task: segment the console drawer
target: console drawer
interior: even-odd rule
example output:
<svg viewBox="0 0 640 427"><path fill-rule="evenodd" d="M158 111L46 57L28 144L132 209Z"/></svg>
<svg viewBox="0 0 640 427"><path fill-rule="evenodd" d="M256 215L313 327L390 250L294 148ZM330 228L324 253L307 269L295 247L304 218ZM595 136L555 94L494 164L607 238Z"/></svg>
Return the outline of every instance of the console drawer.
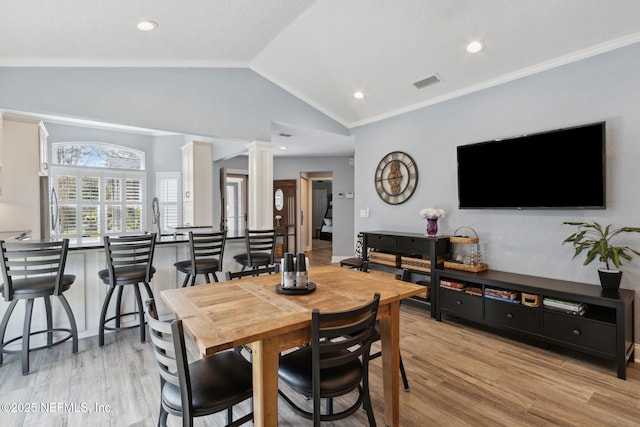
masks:
<svg viewBox="0 0 640 427"><path fill-rule="evenodd" d="M506 302L485 298L485 319L486 321L521 330L537 333L541 331L540 317L540 313L539 309L532 308L513 303Z"/></svg>
<svg viewBox="0 0 640 427"><path fill-rule="evenodd" d="M594 321L577 316L566 315L549 311L543 311L543 327L544 335L561 341L591 349L611 354L616 354L616 325L603 323Z"/></svg>
<svg viewBox="0 0 640 427"><path fill-rule="evenodd" d="M440 297L439 303L442 310L446 311L466 317L482 318L482 297L470 295L464 292L445 289L440 288L439 298Z"/></svg>

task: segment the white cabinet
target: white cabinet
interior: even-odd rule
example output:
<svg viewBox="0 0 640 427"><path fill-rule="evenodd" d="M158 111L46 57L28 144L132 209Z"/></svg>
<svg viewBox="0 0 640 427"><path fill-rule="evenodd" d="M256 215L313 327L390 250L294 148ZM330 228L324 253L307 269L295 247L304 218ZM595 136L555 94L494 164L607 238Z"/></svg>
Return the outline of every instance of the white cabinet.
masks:
<svg viewBox="0 0 640 427"><path fill-rule="evenodd" d="M212 148L211 144L202 142L193 141L182 147L183 201L183 225L188 226L211 226L213 221L213 171Z"/></svg>
<svg viewBox="0 0 640 427"><path fill-rule="evenodd" d="M39 131L40 121L29 118L14 116L4 113L2 126L3 144L3 155L4 159L1 171L2 177L2 200L3 208L0 223L2 230L6 231L15 230L32 230L32 239L40 239L40 191L39 160Z"/></svg>

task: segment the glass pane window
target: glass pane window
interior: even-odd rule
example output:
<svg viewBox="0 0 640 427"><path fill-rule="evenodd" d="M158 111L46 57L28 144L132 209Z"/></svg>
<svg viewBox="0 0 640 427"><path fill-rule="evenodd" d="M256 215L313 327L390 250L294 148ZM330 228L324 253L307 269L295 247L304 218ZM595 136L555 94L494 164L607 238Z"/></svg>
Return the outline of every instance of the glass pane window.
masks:
<svg viewBox="0 0 640 427"><path fill-rule="evenodd" d="M57 194L59 201L63 202L66 201L73 201L77 200L77 180L76 176L62 175L57 177L56 181L57 185Z"/></svg>
<svg viewBox="0 0 640 427"><path fill-rule="evenodd" d="M145 158L143 152L111 144L91 142L53 143L52 146L53 150L52 163L56 165L67 166L74 166L98 168L125 169L130 170L144 170L144 162Z"/></svg>
<svg viewBox="0 0 640 427"><path fill-rule="evenodd" d="M61 205L59 208L59 225L58 229L62 235L77 235L77 223L76 219L77 211L77 206Z"/></svg>
<svg viewBox="0 0 640 427"><path fill-rule="evenodd" d="M100 194L99 189L100 179L97 177L88 177L84 176L86 177L82 177L82 193L81 191L83 201L96 201L100 200Z"/></svg>
<svg viewBox="0 0 640 427"><path fill-rule="evenodd" d="M81 210L82 214L82 236L91 236L99 233L99 211L98 206L83 206Z"/></svg>
<svg viewBox="0 0 640 427"><path fill-rule="evenodd" d="M95 236L105 234L143 233L146 222L146 174L144 170L144 153L109 144L89 143L57 143L52 145L54 149L53 164L51 168L51 180L58 195L58 235L68 237Z"/></svg>
<svg viewBox="0 0 640 427"><path fill-rule="evenodd" d="M122 199L122 191L121 187L122 183L120 178L105 178L105 202L120 202Z"/></svg>
<svg viewBox="0 0 640 427"><path fill-rule="evenodd" d="M139 206L126 206L126 216L125 220L126 224L126 232L135 232L142 231L142 223L141 216L142 208Z"/></svg>
<svg viewBox="0 0 640 427"><path fill-rule="evenodd" d="M106 206L105 214L106 218L106 233L116 233L122 231L122 206Z"/></svg>
<svg viewBox="0 0 640 427"><path fill-rule="evenodd" d="M142 181L139 179L127 179L125 186L126 202L142 202Z"/></svg>
<svg viewBox="0 0 640 427"><path fill-rule="evenodd" d="M178 172L161 172L156 174L156 194L158 199L160 211L160 225L162 230L170 230L178 226L182 223L180 204L179 199L181 195L181 174Z"/></svg>

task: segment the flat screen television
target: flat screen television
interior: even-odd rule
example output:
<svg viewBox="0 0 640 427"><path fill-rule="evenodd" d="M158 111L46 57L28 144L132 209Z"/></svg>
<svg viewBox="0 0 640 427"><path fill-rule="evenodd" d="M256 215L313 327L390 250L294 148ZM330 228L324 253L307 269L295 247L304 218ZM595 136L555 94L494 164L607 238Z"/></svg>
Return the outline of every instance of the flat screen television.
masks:
<svg viewBox="0 0 640 427"><path fill-rule="evenodd" d="M606 209L606 181L605 121L590 124L504 139L457 146L458 197L460 209Z"/></svg>

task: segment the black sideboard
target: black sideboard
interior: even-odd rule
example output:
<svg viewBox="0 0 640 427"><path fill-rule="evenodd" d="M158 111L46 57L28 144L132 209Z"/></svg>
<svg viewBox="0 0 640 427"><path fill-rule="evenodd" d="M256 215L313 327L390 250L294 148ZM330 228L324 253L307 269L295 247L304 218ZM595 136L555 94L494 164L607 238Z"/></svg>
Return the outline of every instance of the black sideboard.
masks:
<svg viewBox="0 0 640 427"><path fill-rule="evenodd" d="M430 299L415 297L410 300L429 309L432 317L435 317L434 290L432 276L432 272L417 271L409 269L404 269L398 266L391 266L370 262L368 256L370 248L377 251L407 256L428 257L431 267L438 266L438 260L449 255L451 246L449 236L444 235L438 236L432 236L416 233L411 233L379 231L362 232L363 238L363 255L365 271L371 269L383 271L401 276L403 280L421 284L425 286L430 286Z"/></svg>

